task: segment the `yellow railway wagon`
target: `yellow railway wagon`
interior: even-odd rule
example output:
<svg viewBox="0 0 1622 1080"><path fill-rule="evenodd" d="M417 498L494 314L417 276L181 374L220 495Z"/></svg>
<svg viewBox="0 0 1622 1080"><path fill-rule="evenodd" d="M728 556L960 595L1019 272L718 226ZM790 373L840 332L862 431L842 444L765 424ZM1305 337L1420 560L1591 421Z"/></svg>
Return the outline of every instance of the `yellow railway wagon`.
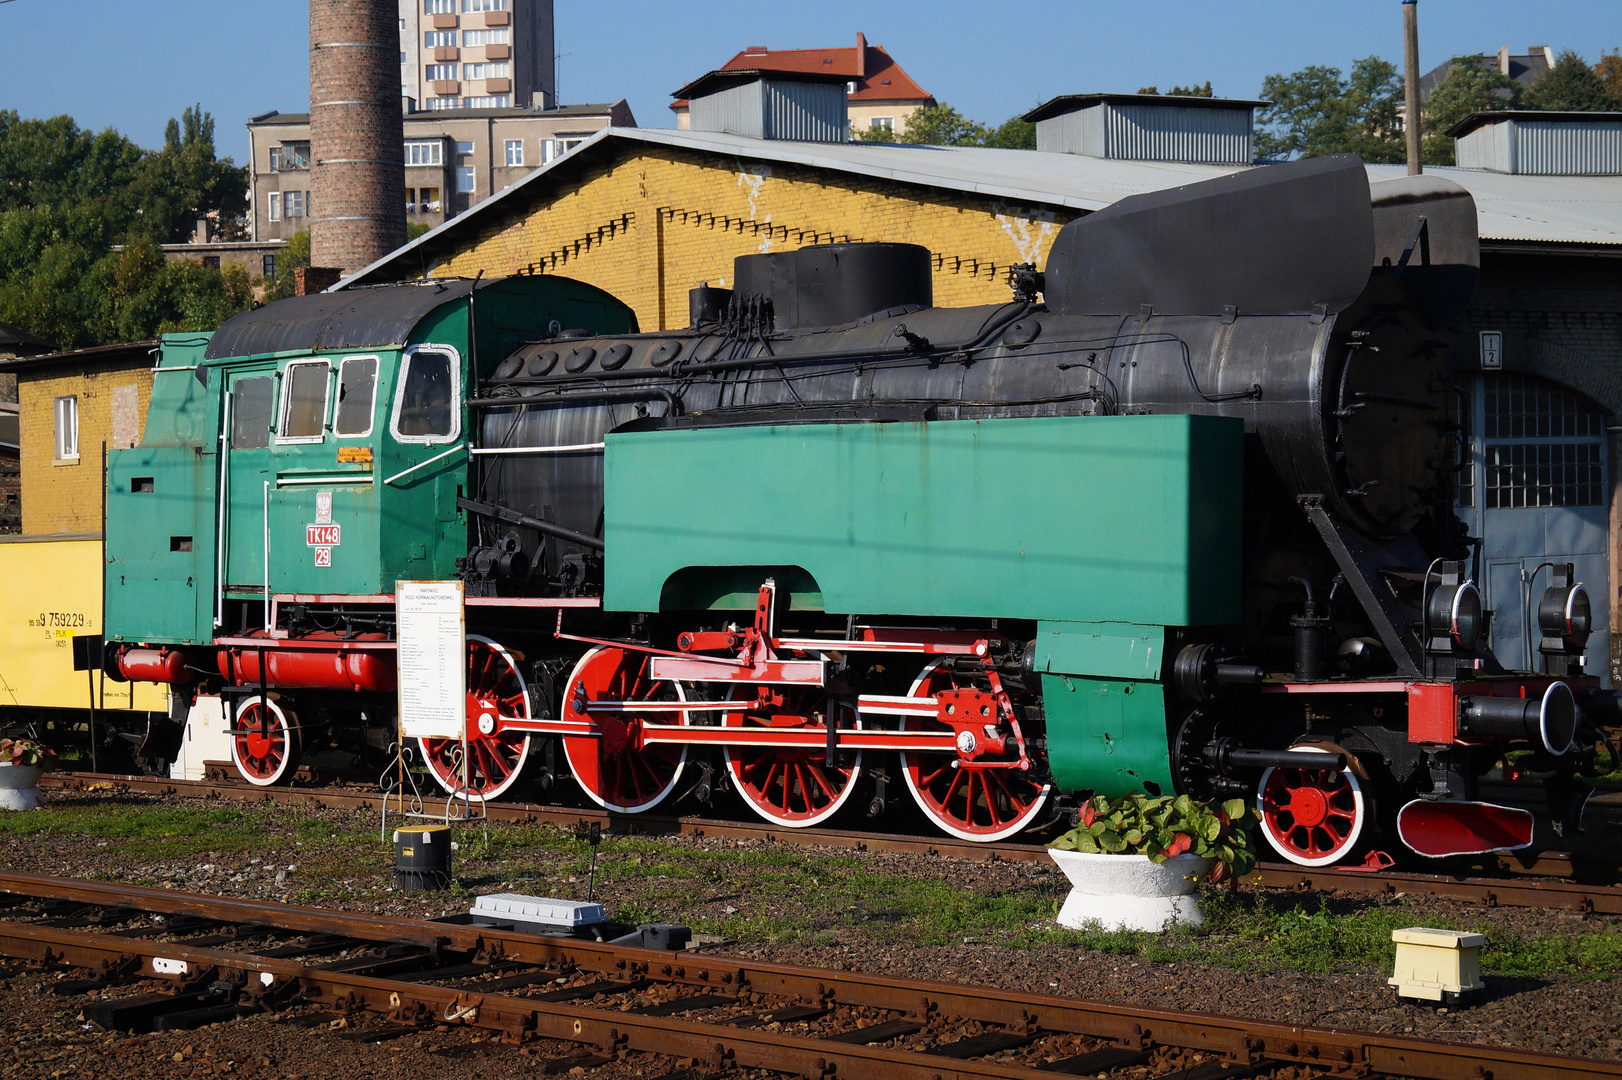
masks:
<svg viewBox="0 0 1622 1080"><path fill-rule="evenodd" d="M77 636L102 634L102 543L97 532L53 535L0 536L0 724L39 717L32 710L89 710L93 685L98 709L166 713L167 699L160 684L115 681L74 669L73 639Z"/></svg>

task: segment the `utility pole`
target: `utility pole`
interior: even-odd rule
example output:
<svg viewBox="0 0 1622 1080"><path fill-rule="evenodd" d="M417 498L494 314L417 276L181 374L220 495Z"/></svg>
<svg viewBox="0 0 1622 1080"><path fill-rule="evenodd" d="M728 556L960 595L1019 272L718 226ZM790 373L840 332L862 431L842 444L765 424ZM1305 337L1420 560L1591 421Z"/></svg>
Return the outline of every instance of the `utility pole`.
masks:
<svg viewBox="0 0 1622 1080"><path fill-rule="evenodd" d="M1422 133L1419 81L1420 77L1417 26L1417 0L1403 0L1405 88L1405 126L1407 171L1409 175L1419 175L1423 172L1421 139Z"/></svg>

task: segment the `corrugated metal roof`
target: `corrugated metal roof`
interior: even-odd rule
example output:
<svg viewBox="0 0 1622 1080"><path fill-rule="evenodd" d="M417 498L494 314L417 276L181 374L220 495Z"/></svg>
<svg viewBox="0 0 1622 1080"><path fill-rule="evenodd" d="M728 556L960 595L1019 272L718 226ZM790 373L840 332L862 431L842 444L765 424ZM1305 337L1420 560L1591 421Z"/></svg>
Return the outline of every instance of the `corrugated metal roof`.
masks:
<svg viewBox="0 0 1622 1080"><path fill-rule="evenodd" d="M475 282L463 279L436 279L432 285L408 289L350 290L340 293L326 292L291 298L245 311L226 320L209 340L204 360L294 351L388 347L402 345L420 320L437 307L470 295Z"/></svg>
<svg viewBox="0 0 1622 1080"><path fill-rule="evenodd" d="M559 169L559 176L575 176L579 167L629 143L645 143L742 160L784 163L991 197L1027 207L1053 206L1091 212L1128 196L1197 182L1255 166L1226 166L1121 160L1022 150L864 143L819 144L764 140L723 133L659 129L608 128L595 134L578 148L529 174L522 180L346 279L338 287L365 280L408 252L430 253L451 233L478 232L493 218L528 200ZM1458 182L1476 197L1482 240L1622 246L1622 178L1526 176L1437 167L1426 172ZM1367 165L1371 182L1407 175L1402 165Z"/></svg>

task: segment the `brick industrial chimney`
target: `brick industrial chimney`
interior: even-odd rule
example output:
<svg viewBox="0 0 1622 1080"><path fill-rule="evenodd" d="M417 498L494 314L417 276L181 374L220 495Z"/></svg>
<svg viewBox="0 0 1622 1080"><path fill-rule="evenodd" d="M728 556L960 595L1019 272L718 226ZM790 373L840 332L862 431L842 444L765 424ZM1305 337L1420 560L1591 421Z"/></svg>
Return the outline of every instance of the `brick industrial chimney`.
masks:
<svg viewBox="0 0 1622 1080"><path fill-rule="evenodd" d="M366 266L405 243L406 233L397 0L310 0L311 62L311 265L351 272Z"/></svg>

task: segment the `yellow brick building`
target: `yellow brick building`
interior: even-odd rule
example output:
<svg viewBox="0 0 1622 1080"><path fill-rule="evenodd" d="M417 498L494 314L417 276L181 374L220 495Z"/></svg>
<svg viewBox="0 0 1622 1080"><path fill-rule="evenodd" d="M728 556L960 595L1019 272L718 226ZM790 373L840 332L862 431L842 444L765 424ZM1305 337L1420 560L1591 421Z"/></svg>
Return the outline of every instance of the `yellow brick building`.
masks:
<svg viewBox="0 0 1622 1080"><path fill-rule="evenodd" d="M135 445L141 438L150 399L154 342L148 341L12 360L0 364L0 369L17 375L20 428L19 451L22 494L22 530L25 535L100 533L102 514L102 445L110 449Z"/></svg>
<svg viewBox="0 0 1622 1080"><path fill-rule="evenodd" d="M1075 156L978 149L788 143L710 132L611 129L510 189L355 275L353 282L428 277L552 273L582 280L611 292L635 309L643 331L687 326L688 290L702 282L729 287L735 256L829 242L883 241L919 243L932 253L934 300L939 306L996 303L1009 299L1008 272L1016 264L1044 265L1051 242L1064 222L1119 198L1121 192L1082 193L1051 181L1031 191L1021 170L1052 171L1081 165Z"/></svg>

